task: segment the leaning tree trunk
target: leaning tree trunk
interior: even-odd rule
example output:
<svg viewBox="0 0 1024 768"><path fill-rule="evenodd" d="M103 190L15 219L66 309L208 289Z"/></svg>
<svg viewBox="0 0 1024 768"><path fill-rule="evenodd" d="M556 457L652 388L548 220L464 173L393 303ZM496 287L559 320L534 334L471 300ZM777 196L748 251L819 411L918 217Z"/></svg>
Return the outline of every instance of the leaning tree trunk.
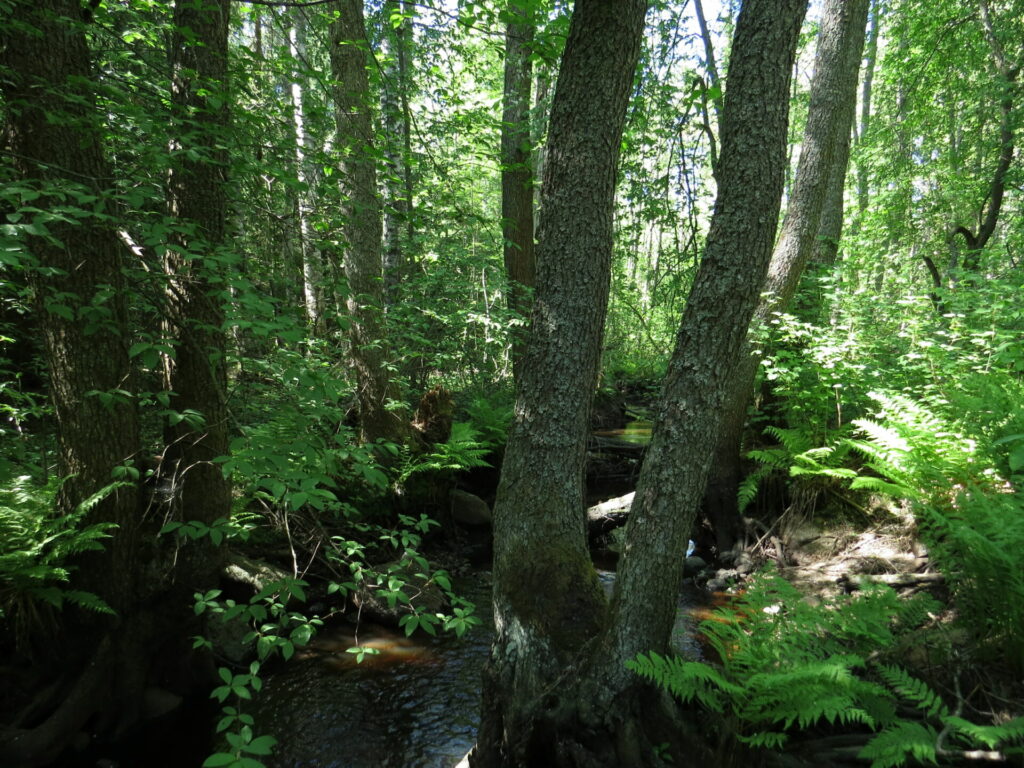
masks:
<svg viewBox="0 0 1024 768"><path fill-rule="evenodd" d="M725 409L728 379L742 349L772 252L785 173L789 86L799 30L806 8L805 0L747 0L740 12L731 54L723 116L719 190L703 258L686 305L625 534L624 556L619 564L604 655L595 678L597 687L607 693L590 699L602 703L614 700L631 679L623 664L640 652L666 650L675 613L687 542L712 458L706 447L714 442Z"/></svg>
<svg viewBox="0 0 1024 768"><path fill-rule="evenodd" d="M133 462L139 449L139 433L130 374L121 248L109 216L116 214L110 193L114 181L104 154L102 118L96 108L80 3L76 0L17 0L0 12L0 87L5 105L11 163L22 187L36 194L30 205L44 210L73 201L83 210L70 223L59 217L36 217L37 231L24 231L25 257L41 331L58 434L58 472L65 479L57 496L58 512L65 515L112 482L115 467ZM52 760L110 697L116 685L112 650L127 632L123 622L113 640L96 637L114 626L103 617L81 621L66 611L60 624L84 627L67 646L68 658L55 660L67 670L83 656L92 654L79 678L48 717L26 731L4 731L0 737L0 763L7 765L39 765ZM71 576L73 588L93 591L124 618L135 608L139 521L136 488L120 487L90 508L84 523L116 523L103 550L80 557Z"/></svg>
<svg viewBox="0 0 1024 768"><path fill-rule="evenodd" d="M532 79L532 43L535 27L532 14L513 2L508 9L504 71L504 101L501 132L502 226L504 243L504 261L508 282L508 303L510 308L524 318L529 316L531 292L535 283L533 180L530 121L530 103ZM512 334L512 351L513 369L517 377L521 372L521 364L525 341L525 328L515 328Z"/></svg>
<svg viewBox="0 0 1024 768"><path fill-rule="evenodd" d="M223 292L223 265L220 259L225 237L228 161L225 138L229 125L227 63L229 0L175 0L171 54L172 159L167 188L168 208L176 223L175 247L168 249L164 264L168 283L166 310L177 342L173 361L169 361L167 386L171 393L170 409L186 417L166 426L163 471L173 473L178 512L187 519L209 523L230 513L231 487L216 459L228 453L228 427ZM205 556L198 551L188 569L203 569ZM188 582L198 575L182 574Z"/></svg>
<svg viewBox="0 0 1024 768"><path fill-rule="evenodd" d="M867 0L828 0L822 18L807 121L793 192L788 206L781 236L774 250L763 290L765 297L758 304L753 316L755 326L787 306L795 292L805 265L813 252L835 158L835 148L841 134L849 131L853 113L848 104L856 99L857 79L867 17ZM747 406L750 400L759 359L747 343L727 381L724 417L717 437L712 469L705 495L706 510L715 528L720 552L731 548L739 527L738 500L741 444Z"/></svg>
<svg viewBox="0 0 1024 768"><path fill-rule="evenodd" d="M550 747L539 708L543 694L601 626L604 598L587 550L583 476L589 413L599 367L600 346L609 290L614 199L620 143L643 32L646 0L577 0L552 103L537 252L538 275L531 331L517 384L517 401L494 512L494 607L497 635L485 681L483 717L474 766L542 765Z"/></svg>
<svg viewBox="0 0 1024 768"><path fill-rule="evenodd" d="M337 135L336 150L340 157L341 213L342 217L343 265L347 283L347 304L352 359L357 381L361 438L366 442L385 440L402 443L408 435L408 427L392 407L396 396L389 374L383 319L382 221L377 176L367 71L369 47L365 29L362 0L337 0L337 17L331 23L330 59L333 78Z"/></svg>

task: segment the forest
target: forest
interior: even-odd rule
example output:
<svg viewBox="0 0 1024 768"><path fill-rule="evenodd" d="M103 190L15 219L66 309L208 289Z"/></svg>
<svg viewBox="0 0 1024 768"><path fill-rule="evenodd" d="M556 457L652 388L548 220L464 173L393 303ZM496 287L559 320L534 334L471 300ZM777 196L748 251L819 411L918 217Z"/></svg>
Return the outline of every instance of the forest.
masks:
<svg viewBox="0 0 1024 768"><path fill-rule="evenodd" d="M0 767L526 767L1024 765L1024 168L1024 1L997 0L0 0Z"/></svg>

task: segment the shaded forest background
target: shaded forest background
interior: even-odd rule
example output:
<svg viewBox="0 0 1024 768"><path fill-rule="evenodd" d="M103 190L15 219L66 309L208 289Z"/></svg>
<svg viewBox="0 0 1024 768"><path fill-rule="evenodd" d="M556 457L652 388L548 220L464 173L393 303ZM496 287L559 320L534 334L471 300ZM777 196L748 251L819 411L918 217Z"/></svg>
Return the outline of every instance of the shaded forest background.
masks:
<svg viewBox="0 0 1024 768"><path fill-rule="evenodd" d="M26 766L54 760L86 722L109 734L127 731L150 681L193 689L214 679L227 740L219 766L267 755L273 739L253 732L241 702L260 689L259 664L277 654L289 658L322 624L297 606L307 597L405 606L400 625L408 632L467 631L477 620L430 549L459 536L451 493L466 487L492 500L523 369L545 213L550 116L573 8L562 2L361 3L97 2L0 0L0 181L0 605L7 690L0 753ZM800 680L827 687L852 669L880 689L853 689L812 715L773 699L765 713L736 709L735 731L758 747L780 747L789 728L860 710L892 743L876 744L875 765L1003 748L1024 735L1018 696L985 679L1016 680L1024 669L1024 185L1020 161L1024 6L1017 0L914 2L873 0L865 10L845 108L830 112L828 162L818 168L817 212L801 224L803 255L760 301L745 349L752 381L736 376L695 537L708 557L729 561L787 514L879 525L894 520L927 543L954 610L928 634L929 656L917 665L934 690L893 667L863 672L874 650L845 637L831 655L855 658ZM650 3L625 112L616 176L607 316L603 320L592 422L655 414L682 315L706 247L721 174L722 122L740 3L658 2ZM832 2L804 20L792 75L780 245L793 233L812 156L815 60ZM245 621L258 661L238 666L214 664L207 620L213 614ZM705 684L652 662L641 673L712 709L757 663ZM954 659L993 698L967 701L939 671ZM909 726L865 702L910 697L927 716ZM228 562L255 587L245 598L225 592L217 574ZM795 619L796 649L823 632L817 618ZM749 593L758 615L786 589L770 581L768 591ZM920 603L903 623L917 627L937 605ZM275 562L270 576L238 556ZM875 625L879 647L897 644ZM905 609L877 603L882 617Z"/></svg>

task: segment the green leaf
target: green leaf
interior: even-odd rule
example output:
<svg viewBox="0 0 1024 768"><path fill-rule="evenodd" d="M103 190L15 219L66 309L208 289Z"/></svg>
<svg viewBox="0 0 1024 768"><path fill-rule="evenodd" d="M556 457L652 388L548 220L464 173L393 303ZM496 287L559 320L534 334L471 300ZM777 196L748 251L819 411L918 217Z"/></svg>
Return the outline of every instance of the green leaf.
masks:
<svg viewBox="0 0 1024 768"><path fill-rule="evenodd" d="M272 735L263 735L254 739L247 745L243 747L243 750L252 754L263 755L271 755L273 746L278 742Z"/></svg>
<svg viewBox="0 0 1024 768"><path fill-rule="evenodd" d="M209 756L202 764L202 768L219 768L233 764L237 758L233 754L227 753L216 753Z"/></svg>

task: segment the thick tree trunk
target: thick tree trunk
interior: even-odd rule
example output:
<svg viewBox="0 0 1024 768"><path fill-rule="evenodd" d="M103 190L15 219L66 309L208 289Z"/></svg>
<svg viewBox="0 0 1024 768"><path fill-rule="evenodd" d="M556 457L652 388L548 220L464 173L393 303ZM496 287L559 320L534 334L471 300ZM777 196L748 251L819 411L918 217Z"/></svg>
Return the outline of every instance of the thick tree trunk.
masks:
<svg viewBox="0 0 1024 768"><path fill-rule="evenodd" d="M171 149L172 162L167 187L168 207L178 226L175 245L164 257L168 283L167 313L177 340L174 361L170 361L168 387L172 391L171 408L179 413L194 412L198 417L189 416L166 428L163 471L173 473L180 513L187 519L209 523L230 513L231 489L216 459L228 453L228 418L226 400L226 374L222 266L218 260L225 236L228 161L225 136L229 125L227 70L227 45L230 4L227 0L176 0L174 11L174 29L171 50L171 109L174 131ZM200 554L193 566L202 567Z"/></svg>
<svg viewBox="0 0 1024 768"><path fill-rule="evenodd" d="M408 425L391 406L396 395L388 371L388 358L383 320L382 209L378 191L367 66L369 47L365 29L362 0L337 0L338 15L331 23L330 61L335 85L334 94L338 152L340 159L343 266L347 284L346 303L350 326L351 357L357 380L361 437L366 442L385 440L402 443L408 435Z"/></svg>
<svg viewBox="0 0 1024 768"><path fill-rule="evenodd" d="M775 312L785 308L796 291L802 272L814 249L830 179L836 160L836 147L842 135L849 131L853 113L850 105L856 98L857 80L867 16L867 0L828 0L823 14L806 128L793 190L779 241L775 247L763 289L765 296L757 305L753 318L754 325L763 323ZM717 437L714 459L705 497L708 503L707 512L716 530L720 549L730 547L729 532L739 529L737 499L743 426L759 360L746 343L726 386L725 420Z"/></svg>
<svg viewBox="0 0 1024 768"><path fill-rule="evenodd" d="M85 212L72 223L56 218L45 223L46 233L25 234L26 261L42 336L58 435L58 472L65 480L57 496L58 512L67 514L113 481L113 470L138 458L139 432L130 369L125 293L122 277L122 248L109 218L117 213L109 193L114 182L102 146L103 123L95 104L81 5L75 0L18 0L0 12L0 86L5 104L11 161L23 186L41 193L31 204L44 211L76 200ZM134 637L128 617L138 608L139 518L137 489L128 485L110 493L88 511L84 523L116 523L102 550L78 557L70 586L95 593L118 612L118 618L62 613L61 627L74 633L65 657L51 660L53 669L81 674L48 716L29 730L4 730L0 737L0 764L39 766L53 760L75 735L87 727L93 714L109 704L112 693L130 698L128 674L111 663ZM0 690L14 695L0 679Z"/></svg>
<svg viewBox="0 0 1024 768"><path fill-rule="evenodd" d="M504 70L504 101L501 132L502 224L504 243L504 262L508 280L508 303L510 308L524 318L529 317L531 292L535 284L533 180L530 121L530 103L532 79L531 45L535 26L530 13L513 3L507 12L513 17L507 24ZM514 372L519 376L525 343L525 328L516 328L512 334L512 356Z"/></svg>
<svg viewBox="0 0 1024 768"><path fill-rule="evenodd" d="M58 509L66 515L74 511L80 503L112 482L112 469L135 460L139 447L139 433L130 375L125 295L121 271L122 247L109 220L87 214L70 224L57 219L45 223L49 235L26 236L36 311L42 331L59 444L58 474L65 479L58 495ZM14 3L0 27L0 86L3 90L14 166L23 181L43 193L34 206L66 205L66 198L50 196L58 193L85 196L98 202L81 202L82 209L98 205L104 216L112 215L114 205L107 197L113 182L102 146L103 129L92 92L89 55L81 26L82 12L78 0L24 0ZM129 610L133 601L138 524L137 494L134 488L120 488L95 506L87 515L86 523L109 522L118 524L103 552L86 556L74 576L74 587L95 592L117 611Z"/></svg>
<svg viewBox="0 0 1024 768"><path fill-rule="evenodd" d="M495 507L494 606L497 634L485 685L483 718L475 766L517 766L549 764L554 760L539 708L553 681L565 672L602 625L604 597L587 551L583 474L590 406L598 375L600 346L609 290L614 199L620 143L644 25L646 0L577 0L552 105L537 252L538 275L531 331L517 388L517 402Z"/></svg>

